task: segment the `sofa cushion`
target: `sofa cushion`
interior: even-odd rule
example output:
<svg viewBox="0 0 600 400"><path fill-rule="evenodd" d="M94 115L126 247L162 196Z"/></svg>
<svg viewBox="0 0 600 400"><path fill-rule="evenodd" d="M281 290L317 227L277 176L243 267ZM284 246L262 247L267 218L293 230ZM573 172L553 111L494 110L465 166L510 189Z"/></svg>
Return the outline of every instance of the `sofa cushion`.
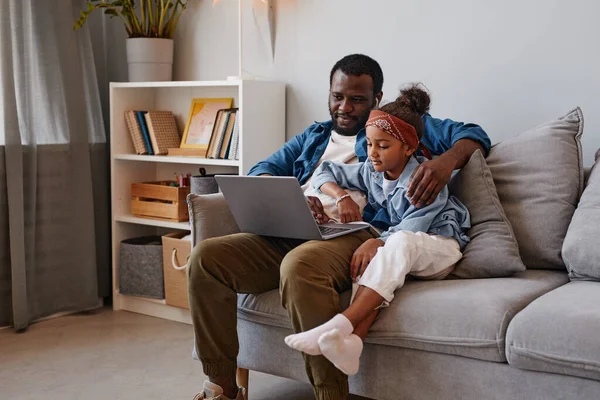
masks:
<svg viewBox="0 0 600 400"><path fill-rule="evenodd" d="M186 199L188 206L189 217L192 235L192 247L206 239L240 232L239 228L222 193L202 195L194 194L189 194Z"/></svg>
<svg viewBox="0 0 600 400"><path fill-rule="evenodd" d="M565 272L528 270L520 272L509 278L432 281L408 280L403 288L397 290L395 300L382 313L372 328L366 342L462 356L489 361L506 362L505 343L505 330L512 317L537 297L569 281ZM238 314L240 318L268 325L291 329L287 313L281 305L279 292L275 290L257 295L238 295ZM350 291L341 294L340 303L347 307Z"/></svg>
<svg viewBox="0 0 600 400"><path fill-rule="evenodd" d="M520 247L520 255L527 268L550 269L564 269L565 265L561 257L562 244L579 198L583 190L583 173L580 138L583 131L583 116L580 109L576 108L563 117L544 124L493 146L487 159L487 163L492 173L501 203L514 231Z"/></svg>
<svg viewBox="0 0 600 400"><path fill-rule="evenodd" d="M526 269L520 257L518 245L511 226L505 214L497 194L492 175L481 152L477 150L471 157L468 163L453 177L448 186L451 193L463 202L470 212L471 227L468 232L470 240L463 252L463 256L453 271L453 275L462 278L486 278L511 276L515 273Z"/></svg>
<svg viewBox="0 0 600 400"><path fill-rule="evenodd" d="M600 232L600 149L596 155L596 162L589 176L586 187L570 224L562 249L562 255L572 280L595 280L600 281L600 248L599 244Z"/></svg>
<svg viewBox="0 0 600 400"><path fill-rule="evenodd" d="M506 348L508 361L512 366L523 369L550 372L600 380L600 344L599 340L600 326L600 282L571 282L537 299L517 315L509 325Z"/></svg>

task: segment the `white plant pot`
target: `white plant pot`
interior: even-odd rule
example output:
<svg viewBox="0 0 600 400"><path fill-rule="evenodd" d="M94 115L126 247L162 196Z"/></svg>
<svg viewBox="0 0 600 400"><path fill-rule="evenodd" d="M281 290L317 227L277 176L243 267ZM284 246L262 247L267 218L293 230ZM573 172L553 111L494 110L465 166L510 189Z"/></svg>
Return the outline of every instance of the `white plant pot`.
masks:
<svg viewBox="0 0 600 400"><path fill-rule="evenodd" d="M172 75L173 53L174 44L172 39L154 38L128 38L126 44L129 82L160 81L172 81Z"/></svg>

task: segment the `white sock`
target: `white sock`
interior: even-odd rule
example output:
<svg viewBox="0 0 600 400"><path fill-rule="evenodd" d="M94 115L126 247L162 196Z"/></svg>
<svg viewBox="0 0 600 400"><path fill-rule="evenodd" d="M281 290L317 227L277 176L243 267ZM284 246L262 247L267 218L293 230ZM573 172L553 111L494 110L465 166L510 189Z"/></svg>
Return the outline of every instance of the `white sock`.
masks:
<svg viewBox="0 0 600 400"><path fill-rule="evenodd" d="M216 398L221 395L226 398L223 394L223 389L218 385L209 381L204 381L203 392L205 396L207 399L211 399ZM242 388L238 388L238 391L244 390ZM237 397L235 398L239 397L239 392ZM232 400L236 400L234 399L229 399Z"/></svg>
<svg viewBox="0 0 600 400"><path fill-rule="evenodd" d="M321 335L334 329L336 329L345 336L349 335L353 332L354 328L349 320L342 314L337 314L336 316L324 324L314 328L308 331L288 336L285 339L285 343L292 348L310 355L320 355L321 351L319 347L318 341Z"/></svg>
<svg viewBox="0 0 600 400"><path fill-rule="evenodd" d="M363 341L355 334L344 335L336 329L333 330L325 333L320 337L318 341L320 349L323 355L341 371L345 374L349 376L355 375L358 371L359 367L359 361L363 348Z"/></svg>
<svg viewBox="0 0 600 400"><path fill-rule="evenodd" d="M206 397L207 396L210 400L210 398L214 398L218 396L223 394L223 389L218 385L209 381L205 381L204 384L203 391Z"/></svg>

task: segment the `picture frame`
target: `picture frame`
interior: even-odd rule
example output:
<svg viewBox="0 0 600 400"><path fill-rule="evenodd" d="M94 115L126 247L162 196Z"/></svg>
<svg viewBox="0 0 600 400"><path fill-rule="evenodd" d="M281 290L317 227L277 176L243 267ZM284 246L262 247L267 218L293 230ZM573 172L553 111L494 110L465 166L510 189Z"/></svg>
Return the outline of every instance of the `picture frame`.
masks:
<svg viewBox="0 0 600 400"><path fill-rule="evenodd" d="M216 118L217 112L221 109L227 109L232 107L233 102L233 98L193 98L181 141L180 148L191 148L206 151L210 142Z"/></svg>

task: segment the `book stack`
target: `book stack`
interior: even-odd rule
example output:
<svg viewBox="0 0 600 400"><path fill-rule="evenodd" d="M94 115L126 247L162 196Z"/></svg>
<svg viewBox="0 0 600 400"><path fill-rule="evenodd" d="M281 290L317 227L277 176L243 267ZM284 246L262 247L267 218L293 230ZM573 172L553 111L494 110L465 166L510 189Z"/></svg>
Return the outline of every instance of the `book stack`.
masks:
<svg viewBox="0 0 600 400"><path fill-rule="evenodd" d="M178 131L173 113L169 111L144 111L130 110L125 112L125 119L134 147L136 154L161 155L168 154L168 148L179 147L181 139Z"/></svg>
<svg viewBox="0 0 600 400"><path fill-rule="evenodd" d="M239 113L239 109L234 108L218 110L213 130L206 154L206 158L235 160L239 160L239 136L240 132Z"/></svg>

